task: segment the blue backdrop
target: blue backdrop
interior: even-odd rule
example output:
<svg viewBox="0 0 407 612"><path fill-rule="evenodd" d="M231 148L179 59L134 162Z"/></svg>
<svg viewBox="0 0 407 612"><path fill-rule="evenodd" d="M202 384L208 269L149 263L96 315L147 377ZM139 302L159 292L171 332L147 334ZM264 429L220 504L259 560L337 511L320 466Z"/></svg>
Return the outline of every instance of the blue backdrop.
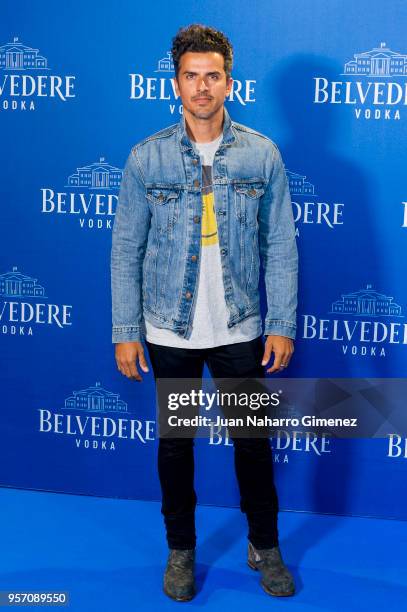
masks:
<svg viewBox="0 0 407 612"><path fill-rule="evenodd" d="M151 374L140 384L128 380L117 371L111 339L110 256L111 234L122 170L131 147L145 136L179 120L182 109L172 90L171 39L179 27L196 21L222 29L235 45L234 89L227 105L232 118L272 137L282 152L291 188L300 257L300 285L296 349L287 377L404 377L406 372L407 298L405 245L407 233L407 193L405 184L407 113L407 84L406 5L404 1L340 0L236 1L118 2L97 1L60 3L2 2L0 29L1 227L0 296L1 366L1 408L0 483L7 486L118 497L158 499L154 390ZM319 440L312 445L281 430L273 441L276 475L282 508L349 514L407 518L406 492L407 440L396 437L374 440ZM230 446L223 437L197 441L197 490L201 504L239 505Z"/></svg>

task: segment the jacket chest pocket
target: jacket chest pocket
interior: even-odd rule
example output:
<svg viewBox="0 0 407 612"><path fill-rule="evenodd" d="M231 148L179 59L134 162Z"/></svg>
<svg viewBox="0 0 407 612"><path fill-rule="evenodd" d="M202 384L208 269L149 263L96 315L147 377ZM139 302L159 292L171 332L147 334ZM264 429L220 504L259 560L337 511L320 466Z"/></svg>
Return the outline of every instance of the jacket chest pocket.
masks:
<svg viewBox="0 0 407 612"><path fill-rule="evenodd" d="M146 197L152 205L150 207L152 211L153 220L159 233L171 233L174 226L179 219L180 211L180 190L169 186L156 187L146 187Z"/></svg>
<svg viewBox="0 0 407 612"><path fill-rule="evenodd" d="M243 226L256 227L257 225L257 221L259 201L265 190L263 182L242 182L233 184L235 211L237 219Z"/></svg>

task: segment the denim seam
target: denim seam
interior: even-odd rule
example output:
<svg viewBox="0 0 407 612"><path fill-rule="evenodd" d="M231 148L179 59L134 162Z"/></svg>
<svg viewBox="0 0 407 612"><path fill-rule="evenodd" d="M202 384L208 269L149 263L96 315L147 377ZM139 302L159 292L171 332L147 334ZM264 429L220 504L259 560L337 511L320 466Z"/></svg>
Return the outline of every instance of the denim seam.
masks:
<svg viewBox="0 0 407 612"><path fill-rule="evenodd" d="M162 138L166 138L172 135L176 131L178 124L179 123L176 123L150 136L144 139L133 147L133 151L134 150L140 147L149 142L161 139Z"/></svg>
<svg viewBox="0 0 407 612"><path fill-rule="evenodd" d="M267 319L265 322L266 326L274 326L278 325L290 327L294 329L298 326L289 321L276 319Z"/></svg>
<svg viewBox="0 0 407 612"><path fill-rule="evenodd" d="M142 170L141 165L138 154L137 150L136 149L133 153L136 164L137 169L140 176L140 178L145 188L145 179L144 174Z"/></svg>

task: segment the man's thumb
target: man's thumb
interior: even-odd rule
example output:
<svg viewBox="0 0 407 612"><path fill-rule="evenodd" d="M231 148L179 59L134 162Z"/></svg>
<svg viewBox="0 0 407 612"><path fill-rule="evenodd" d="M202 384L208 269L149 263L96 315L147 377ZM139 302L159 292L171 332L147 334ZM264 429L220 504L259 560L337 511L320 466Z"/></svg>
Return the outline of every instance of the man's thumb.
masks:
<svg viewBox="0 0 407 612"><path fill-rule="evenodd" d="M266 345L264 352L263 358L261 364L262 366L266 365L269 361L271 356L272 346L270 345Z"/></svg>
<svg viewBox="0 0 407 612"><path fill-rule="evenodd" d="M141 369L145 372L149 372L149 369L143 352L140 352L139 355L139 361Z"/></svg>

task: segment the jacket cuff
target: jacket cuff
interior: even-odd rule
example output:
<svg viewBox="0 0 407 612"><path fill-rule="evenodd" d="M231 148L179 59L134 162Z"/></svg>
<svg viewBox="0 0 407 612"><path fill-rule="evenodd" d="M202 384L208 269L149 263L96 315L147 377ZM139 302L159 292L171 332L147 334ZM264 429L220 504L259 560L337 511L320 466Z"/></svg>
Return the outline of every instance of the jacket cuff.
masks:
<svg viewBox="0 0 407 612"><path fill-rule="evenodd" d="M143 339L141 329L139 326L112 326L112 343L129 342L142 342Z"/></svg>
<svg viewBox="0 0 407 612"><path fill-rule="evenodd" d="M296 325L288 321L272 319L265 321L265 330L264 335L279 335L287 337L295 340L296 334Z"/></svg>

